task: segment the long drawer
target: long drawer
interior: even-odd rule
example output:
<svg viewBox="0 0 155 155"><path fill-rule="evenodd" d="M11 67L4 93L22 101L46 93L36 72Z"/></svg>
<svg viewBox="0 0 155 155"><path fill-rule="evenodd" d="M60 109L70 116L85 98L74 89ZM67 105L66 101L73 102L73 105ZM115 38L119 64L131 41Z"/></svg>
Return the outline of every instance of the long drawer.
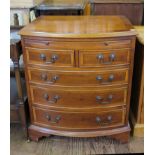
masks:
<svg viewBox="0 0 155 155"><path fill-rule="evenodd" d="M30 89L32 101L33 104L43 105L45 106L59 108L78 108L82 109L86 108L107 107L111 106L124 105L126 104L127 92L127 88L111 88L113 89L96 88L96 89L93 87L89 89L83 88L84 89L78 88L68 88L56 87L48 88L33 86L31 86Z"/></svg>
<svg viewBox="0 0 155 155"><path fill-rule="evenodd" d="M74 86L101 86L108 85L127 84L128 82L128 70L127 68L123 69L106 70L92 71L87 70L79 71L71 71L55 70L51 70L37 69L29 68L28 73L30 82L33 83L40 83L50 85L55 85Z"/></svg>
<svg viewBox="0 0 155 155"><path fill-rule="evenodd" d="M34 107L33 106L34 120L34 124L41 126L43 126L48 127L53 129L56 128L61 129L59 128L68 129L100 129L108 127L115 127L124 125L125 121L125 119L126 109L117 109L106 111L101 110L96 112L95 111L83 112L72 112L58 111L50 110Z"/></svg>
<svg viewBox="0 0 155 155"><path fill-rule="evenodd" d="M112 49L108 50L80 50L79 55L79 66L82 67L100 67L115 66L126 65L130 64L130 49Z"/></svg>
<svg viewBox="0 0 155 155"><path fill-rule="evenodd" d="M75 49L96 49L100 50L107 49L118 49L127 48L131 48L131 40L129 39L121 39L117 38L107 39L89 39L89 41L85 40L81 41L78 39L77 41L76 39L68 40L67 39L62 41L59 38L59 41L56 41L52 39L47 40L47 38L40 38L40 41L37 37L37 39L24 39L25 47L37 48L44 49L69 49L69 51L71 47Z"/></svg>
<svg viewBox="0 0 155 155"><path fill-rule="evenodd" d="M73 67L75 62L74 61L74 51L72 50L51 50L35 48L26 48L26 52L27 62L29 64L34 64L40 66L58 67Z"/></svg>

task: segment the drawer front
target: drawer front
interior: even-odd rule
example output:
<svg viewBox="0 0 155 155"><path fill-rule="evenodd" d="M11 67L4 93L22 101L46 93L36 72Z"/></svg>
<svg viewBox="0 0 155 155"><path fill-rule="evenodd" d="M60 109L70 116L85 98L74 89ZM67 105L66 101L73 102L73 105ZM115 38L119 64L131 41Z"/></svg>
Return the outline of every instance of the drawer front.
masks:
<svg viewBox="0 0 155 155"><path fill-rule="evenodd" d="M123 40L117 39L106 40L101 39L97 40L93 39L89 39L89 41L82 41L74 39L72 39L72 41L65 40L66 41L60 41L60 38L59 41L49 40L48 41L45 37L42 42L42 40L26 39L24 41L26 47L40 48L51 49L71 49L72 46L72 49L102 49L100 50L107 49L113 49L130 48L131 46L131 40L129 39L124 39L123 37ZM73 41L74 40L74 43Z"/></svg>
<svg viewBox="0 0 155 155"><path fill-rule="evenodd" d="M125 109L118 109L110 111L105 111L93 112L95 111L87 112L82 112L84 113L78 112L74 112L56 111L43 109L35 107L33 108L34 118L34 122L36 125L45 126L51 128L57 128L76 129L99 129L109 127L114 127L124 125L125 121L125 113L126 113Z"/></svg>
<svg viewBox="0 0 155 155"><path fill-rule="evenodd" d="M65 71L51 70L53 71L38 69L32 69L32 68L28 70L29 80L33 83L41 83L49 85L56 85L75 86L99 86L108 85L123 84L127 84L128 82L128 69L119 69L103 71Z"/></svg>
<svg viewBox="0 0 155 155"><path fill-rule="evenodd" d="M116 50L116 49L114 50L106 50L108 51L104 50L105 51L94 50L82 51L82 49L79 53L79 58L80 56L79 62L79 66L82 67L104 67L111 66L122 65L126 65L130 63L130 50L128 49L122 49Z"/></svg>
<svg viewBox="0 0 155 155"><path fill-rule="evenodd" d="M29 64L33 64L43 66L47 66L64 67L73 67L74 65L74 51L70 50L52 50L42 49L38 49L26 48L27 63Z"/></svg>
<svg viewBox="0 0 155 155"><path fill-rule="evenodd" d="M37 104L51 107L60 108L78 108L82 109L87 108L93 108L111 106L121 105L125 105L126 103L127 94L127 90L126 88L122 88L118 89L119 88L106 89L92 88L84 89L78 88L80 89L74 88L62 88L52 87L51 89L49 88L44 88L33 86L30 87L32 99L32 103Z"/></svg>

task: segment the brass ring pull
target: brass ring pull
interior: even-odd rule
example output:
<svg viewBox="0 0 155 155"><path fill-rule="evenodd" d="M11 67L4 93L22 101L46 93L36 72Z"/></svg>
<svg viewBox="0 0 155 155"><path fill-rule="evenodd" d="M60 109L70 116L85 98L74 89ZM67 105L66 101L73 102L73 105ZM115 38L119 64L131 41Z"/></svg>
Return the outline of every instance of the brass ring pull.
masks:
<svg viewBox="0 0 155 155"><path fill-rule="evenodd" d="M110 84L114 79L114 75L112 74L110 74L107 81L105 81L101 75L96 76L96 80L100 82L100 84Z"/></svg>
<svg viewBox="0 0 155 155"><path fill-rule="evenodd" d="M45 73L41 74L41 78L42 80L48 82L46 83L51 83L52 84L56 82L59 78L60 77L56 75L51 78L51 80L47 81L48 77L47 74L43 74Z"/></svg>
<svg viewBox="0 0 155 155"><path fill-rule="evenodd" d="M95 57L98 59L99 63L104 64L110 64L116 59L116 55L113 53L112 52L109 56L109 61L107 62L104 61L104 54L100 53L102 54L99 54Z"/></svg>
<svg viewBox="0 0 155 155"><path fill-rule="evenodd" d="M45 118L49 121L51 121L49 122L53 124L54 123L59 123L60 119L61 121L61 116L59 115L57 115L54 119L53 121L51 115L47 114L46 113Z"/></svg>
<svg viewBox="0 0 155 155"><path fill-rule="evenodd" d="M58 57L59 58L57 54L53 54L51 57L51 60L50 61L46 61L46 55L42 53L40 55L40 59L46 63L44 64L52 64L56 62L57 59L58 61Z"/></svg>
<svg viewBox="0 0 155 155"><path fill-rule="evenodd" d="M100 96L96 96L96 101L101 104L107 104L111 103L112 99L113 99L113 95L110 94L106 100L105 100Z"/></svg>
<svg viewBox="0 0 155 155"><path fill-rule="evenodd" d="M60 96L56 95L50 100L49 101L49 96L46 92L43 96L43 97L48 103L53 104L57 102L60 98Z"/></svg>
<svg viewBox="0 0 155 155"><path fill-rule="evenodd" d="M97 122L98 124L103 126L106 125L107 125L112 122L112 116L110 114L104 122L103 118L102 120L101 117L97 116L95 120L96 120L96 124Z"/></svg>

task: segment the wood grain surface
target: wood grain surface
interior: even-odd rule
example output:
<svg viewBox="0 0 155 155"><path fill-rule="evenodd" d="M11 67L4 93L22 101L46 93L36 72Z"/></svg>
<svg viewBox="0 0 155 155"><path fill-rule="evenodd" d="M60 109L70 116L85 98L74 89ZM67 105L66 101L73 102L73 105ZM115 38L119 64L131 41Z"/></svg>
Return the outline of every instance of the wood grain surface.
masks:
<svg viewBox="0 0 155 155"><path fill-rule="evenodd" d="M27 143L23 134L23 132L20 126L18 125L13 125L15 124L11 125L10 146L10 155L63 155L80 155L101 154L114 154L125 153L143 153L144 151L144 139L142 138L130 138L130 139L129 143L125 144L121 144L117 141L110 138L105 137L89 138L73 138L65 137L53 136L46 138L43 139L38 142L33 142Z"/></svg>
<svg viewBox="0 0 155 155"><path fill-rule="evenodd" d="M127 84L128 82L128 72L129 72L127 68L119 69L105 70L101 70L97 71L97 70L92 71L92 70L90 71L87 69L77 72L74 70L70 71L56 70L51 70L39 69L29 68L28 73L29 78L31 83L40 83L45 84L51 86L56 85L73 86L77 86L81 87L81 85L86 86L97 86L108 85L117 84L115 85L123 84ZM50 79L52 79L55 77L59 77L54 82ZM101 80L97 80L98 77L101 77ZM111 77L115 77L111 80L110 79Z"/></svg>
<svg viewBox="0 0 155 155"><path fill-rule="evenodd" d="M120 36L135 35L135 32L129 20L123 16L40 16L34 21L30 24L25 27L20 31L20 35L29 36L49 37L68 38L87 38L94 37L92 38L103 37L111 37L115 36L119 37Z"/></svg>
<svg viewBox="0 0 155 155"><path fill-rule="evenodd" d="M45 87L30 86L30 89L32 98L29 98L31 99L33 104L43 106L49 109L69 110L72 111L72 110L81 111L79 112L93 109L93 111L98 109L96 108L106 108L110 107L110 108L118 106L126 105L127 91L127 87L113 88L115 87L111 88L114 90L108 89L98 88L92 89L94 88L90 87L86 89L81 89L79 86L77 89L66 87L65 88L59 87L52 87L49 89ZM54 99L55 96L58 96L58 99ZM98 96L101 99L97 99Z"/></svg>

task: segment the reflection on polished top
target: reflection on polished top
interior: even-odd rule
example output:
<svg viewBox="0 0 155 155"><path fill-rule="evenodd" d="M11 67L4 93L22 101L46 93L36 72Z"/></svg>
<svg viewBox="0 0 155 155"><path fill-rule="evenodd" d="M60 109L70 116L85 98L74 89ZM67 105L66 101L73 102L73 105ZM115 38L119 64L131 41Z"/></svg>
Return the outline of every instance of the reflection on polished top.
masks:
<svg viewBox="0 0 155 155"><path fill-rule="evenodd" d="M130 35L135 35L135 31L132 26L128 19L123 16L42 16L36 19L36 20L25 27L20 31L20 35L31 36L49 37L76 38L89 38L94 37L92 38L109 37L113 37L118 36L116 37Z"/></svg>

